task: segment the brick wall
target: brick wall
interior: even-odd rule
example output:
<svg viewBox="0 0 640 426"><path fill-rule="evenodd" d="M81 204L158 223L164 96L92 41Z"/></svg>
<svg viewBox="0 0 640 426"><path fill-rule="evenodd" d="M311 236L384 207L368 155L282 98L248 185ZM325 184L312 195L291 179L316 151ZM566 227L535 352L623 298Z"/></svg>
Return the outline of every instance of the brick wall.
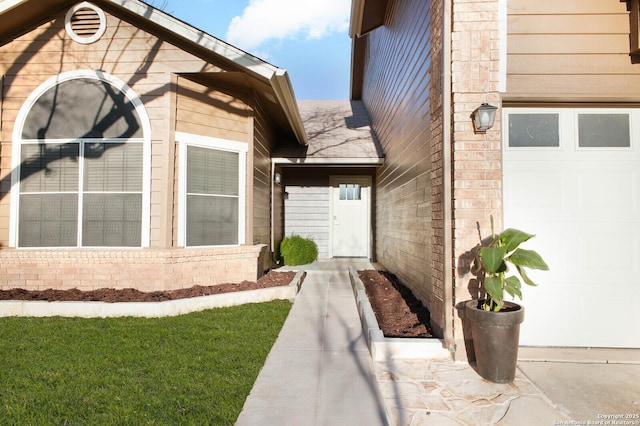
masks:
<svg viewBox="0 0 640 426"><path fill-rule="evenodd" d="M449 309L446 305L444 294L444 257L445 253L444 228L444 171L443 148L443 93L442 80L439 75L444 70L443 57L443 22L444 14L442 1L432 1L430 5L431 29L430 45L433 52L430 83L430 104L432 120L430 124L431 166L430 182L431 222L432 227L431 242L431 268L430 273L432 286L428 304L431 316L431 324L436 335L443 336L446 327L445 318L445 309Z"/></svg>
<svg viewBox="0 0 640 426"><path fill-rule="evenodd" d="M186 288L196 285L210 285L240 282L244 280L255 281L263 272L261 265L266 252L266 245L223 248L119 250L80 249L74 250L0 250L0 289L21 288L32 290L76 288L82 290L92 290L100 288L135 288L142 291L167 290Z"/></svg>
<svg viewBox="0 0 640 426"><path fill-rule="evenodd" d="M500 107L501 98L498 92L499 82L499 51L498 0L454 0L452 42L453 145L453 199L454 209L453 226L455 275L454 304L471 298L470 290L474 283L468 269L470 263L469 252L479 242L478 224L483 237L490 235L490 216L494 217L497 229L501 229L502 217L501 125L499 109L494 127L484 134L475 134L470 116L474 109L484 102ZM461 322L458 317L454 326L454 337L458 342L463 339Z"/></svg>

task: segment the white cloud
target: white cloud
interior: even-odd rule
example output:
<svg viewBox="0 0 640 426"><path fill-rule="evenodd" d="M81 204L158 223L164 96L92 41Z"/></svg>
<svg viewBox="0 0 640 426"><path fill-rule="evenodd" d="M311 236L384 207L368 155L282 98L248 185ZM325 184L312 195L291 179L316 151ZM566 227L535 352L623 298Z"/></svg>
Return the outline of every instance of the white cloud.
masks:
<svg viewBox="0 0 640 426"><path fill-rule="evenodd" d="M344 32L348 30L351 0L317 0L313 1L295 0L251 0L242 15L234 17L229 26L226 38L228 42L250 52L269 40L280 40L300 36L310 39L319 39L337 32Z"/></svg>

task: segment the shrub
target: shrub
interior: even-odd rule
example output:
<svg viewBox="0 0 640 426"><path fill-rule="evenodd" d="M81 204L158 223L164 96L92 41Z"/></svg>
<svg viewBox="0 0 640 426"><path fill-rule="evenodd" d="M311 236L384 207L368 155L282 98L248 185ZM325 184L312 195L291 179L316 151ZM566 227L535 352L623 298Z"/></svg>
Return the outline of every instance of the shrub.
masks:
<svg viewBox="0 0 640 426"><path fill-rule="evenodd" d="M283 239L280 245L280 253L285 265L292 266L301 265L311 263L317 259L318 253L318 249L316 243L310 239L306 239L296 235L292 235Z"/></svg>

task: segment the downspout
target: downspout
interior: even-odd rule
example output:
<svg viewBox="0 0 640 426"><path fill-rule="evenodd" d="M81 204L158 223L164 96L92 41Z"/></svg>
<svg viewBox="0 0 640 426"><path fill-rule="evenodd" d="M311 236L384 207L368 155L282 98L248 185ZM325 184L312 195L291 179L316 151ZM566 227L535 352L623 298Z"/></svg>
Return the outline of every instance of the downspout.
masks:
<svg viewBox="0 0 640 426"><path fill-rule="evenodd" d="M453 0L443 0L443 133L443 234L444 238L443 245L444 258L443 262L444 324L444 345L455 358L456 348L454 336L454 300L453 239L452 216L452 205L453 201L452 192L452 93L451 79L452 41L451 42Z"/></svg>

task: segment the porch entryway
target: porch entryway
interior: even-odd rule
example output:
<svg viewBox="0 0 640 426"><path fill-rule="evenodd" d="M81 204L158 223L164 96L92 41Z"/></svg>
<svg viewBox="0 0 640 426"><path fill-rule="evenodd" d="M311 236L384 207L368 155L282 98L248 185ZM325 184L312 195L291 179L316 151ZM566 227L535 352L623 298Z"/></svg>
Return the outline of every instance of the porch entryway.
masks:
<svg viewBox="0 0 640 426"><path fill-rule="evenodd" d="M311 239L318 245L318 258L325 259L346 257L371 259L373 255L372 214L374 177L377 169L384 163L384 154L370 125L370 121L362 103L358 101L305 101L298 104L308 137L308 145L282 145L274 152L272 174L279 177L273 188L274 211L273 240L274 245L284 237L294 234Z"/></svg>

